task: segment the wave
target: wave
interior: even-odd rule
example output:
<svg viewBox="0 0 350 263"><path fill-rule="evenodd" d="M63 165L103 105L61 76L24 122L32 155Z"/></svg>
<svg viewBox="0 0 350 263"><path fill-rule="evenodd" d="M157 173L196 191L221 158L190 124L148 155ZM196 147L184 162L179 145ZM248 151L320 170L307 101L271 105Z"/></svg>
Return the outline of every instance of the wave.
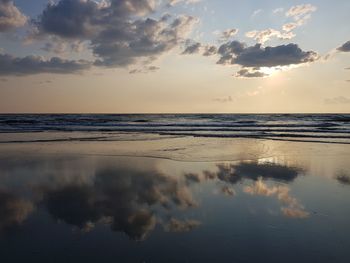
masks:
<svg viewBox="0 0 350 263"><path fill-rule="evenodd" d="M41 141L96 140L117 140L114 135L118 133L141 134L155 134L163 136L185 136L227 138L247 138L293 140L331 141L340 140L339 144L350 140L350 115L342 114L246 114L146 114L121 115L115 114L109 115L105 114L99 115L95 114L47 115L0 115L0 133L29 133L50 132L67 133L71 132L96 133L101 133L101 136L85 136L81 138L63 138L50 139ZM12 140L1 139L2 143L11 142L24 142L20 140ZM113 135L104 135L109 132Z"/></svg>

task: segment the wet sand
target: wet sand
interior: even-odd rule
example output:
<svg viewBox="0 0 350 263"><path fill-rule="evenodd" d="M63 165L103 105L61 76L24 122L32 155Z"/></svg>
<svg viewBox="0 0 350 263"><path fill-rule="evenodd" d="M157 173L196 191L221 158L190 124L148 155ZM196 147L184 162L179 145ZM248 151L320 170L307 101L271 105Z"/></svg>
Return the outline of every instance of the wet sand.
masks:
<svg viewBox="0 0 350 263"><path fill-rule="evenodd" d="M343 144L328 144L247 139L173 137L131 140L127 138L117 141L60 141L0 144L0 257L2 262L259 262L348 262L350 258L347 247L350 243L349 221L350 217L350 148Z"/></svg>

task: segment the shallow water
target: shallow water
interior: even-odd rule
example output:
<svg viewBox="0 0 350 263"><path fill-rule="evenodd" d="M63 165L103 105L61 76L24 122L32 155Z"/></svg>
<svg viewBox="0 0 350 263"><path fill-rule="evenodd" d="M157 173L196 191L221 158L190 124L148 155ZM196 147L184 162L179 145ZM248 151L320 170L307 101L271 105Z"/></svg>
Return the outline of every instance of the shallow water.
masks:
<svg viewBox="0 0 350 263"><path fill-rule="evenodd" d="M125 141L113 142L53 142L20 144L14 143L3 145L0 152L0 262L350 262L350 220L350 150L348 145L266 141L247 139L194 139L174 138L152 141L129 141L124 137ZM158 157L134 157L138 155Z"/></svg>

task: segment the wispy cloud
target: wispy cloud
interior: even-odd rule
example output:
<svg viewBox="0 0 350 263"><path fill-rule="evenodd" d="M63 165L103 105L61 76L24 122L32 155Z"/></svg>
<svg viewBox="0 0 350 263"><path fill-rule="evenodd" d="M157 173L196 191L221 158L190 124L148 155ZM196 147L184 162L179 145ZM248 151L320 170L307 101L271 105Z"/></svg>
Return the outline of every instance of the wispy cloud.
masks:
<svg viewBox="0 0 350 263"><path fill-rule="evenodd" d="M317 9L315 6L308 4L305 5L299 5L291 7L285 14L286 18L291 18L294 20L283 25L282 26L282 30L278 30L271 28L266 29L262 30L253 30L246 33L246 37L255 39L259 43L264 43L274 38L281 40L286 40L294 38L296 35L293 30L305 24L311 17L311 13L316 11ZM283 12L285 10L282 8L278 8L272 11L274 14Z"/></svg>
<svg viewBox="0 0 350 263"><path fill-rule="evenodd" d="M339 97L329 98L324 100L325 103L328 104L350 104L350 98L349 98L342 96L337 96Z"/></svg>
<svg viewBox="0 0 350 263"><path fill-rule="evenodd" d="M222 103L226 103L233 102L233 100L232 96L227 96L225 97L215 98L214 101Z"/></svg>
<svg viewBox="0 0 350 263"><path fill-rule="evenodd" d="M262 13L263 10L262 9L258 9L256 10L252 13L251 18L254 18L261 13Z"/></svg>

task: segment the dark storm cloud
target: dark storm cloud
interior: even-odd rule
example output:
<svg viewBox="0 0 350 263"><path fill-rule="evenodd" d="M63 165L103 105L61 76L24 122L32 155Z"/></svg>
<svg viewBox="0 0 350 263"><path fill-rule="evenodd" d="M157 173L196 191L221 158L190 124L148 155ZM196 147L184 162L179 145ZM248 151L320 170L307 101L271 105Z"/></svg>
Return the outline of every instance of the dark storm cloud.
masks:
<svg viewBox="0 0 350 263"><path fill-rule="evenodd" d="M26 24L27 20L27 17L21 13L21 11L15 6L13 1L11 0L0 0L0 32L3 32L11 30L15 28L20 27Z"/></svg>
<svg viewBox="0 0 350 263"><path fill-rule="evenodd" d="M200 52L201 44L202 43L197 43L199 42L195 43L186 47L186 49L181 53L184 54L193 54L198 53Z"/></svg>
<svg viewBox="0 0 350 263"><path fill-rule="evenodd" d="M0 75L26 75L44 73L51 73L66 74L79 72L90 67L90 63L86 61L82 60L75 61L73 60L66 60L56 57L46 60L41 57L37 56L29 56L21 58L16 57L6 54L0 54Z"/></svg>
<svg viewBox="0 0 350 263"><path fill-rule="evenodd" d="M243 43L237 41L233 41L222 45L219 49L217 53L221 56L217 64L233 64L240 65L244 67L266 67L285 66L306 63L310 62L314 62L318 57L317 53L313 51L303 51L295 44L282 45L273 47L263 47L260 43L253 46L247 46Z"/></svg>
<svg viewBox="0 0 350 263"><path fill-rule="evenodd" d="M43 202L46 206L50 214L56 219L84 230L91 228L97 223L104 223L109 225L113 231L124 232L132 239L137 240L143 240L154 228L157 222L156 207L161 207L166 210L176 208L186 208L195 206L195 203L185 185L181 185L176 179L162 174L156 171L145 171L141 172L129 170L114 169L97 172L93 184L76 184L68 185L57 188L43 190ZM171 221L165 224L172 230L189 230L198 225L191 221L175 224Z"/></svg>
<svg viewBox="0 0 350 263"><path fill-rule="evenodd" d="M350 41L348 41L341 46L337 48L338 51L343 52L350 52Z"/></svg>

